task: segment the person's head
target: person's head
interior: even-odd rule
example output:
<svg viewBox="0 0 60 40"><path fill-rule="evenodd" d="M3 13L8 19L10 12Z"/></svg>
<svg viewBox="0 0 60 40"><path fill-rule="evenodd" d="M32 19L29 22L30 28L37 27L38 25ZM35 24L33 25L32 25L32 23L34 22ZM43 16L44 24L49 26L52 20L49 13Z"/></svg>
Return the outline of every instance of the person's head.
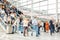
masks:
<svg viewBox="0 0 60 40"><path fill-rule="evenodd" d="M6 0L2 0L5 2L6 2Z"/></svg>
<svg viewBox="0 0 60 40"><path fill-rule="evenodd" d="M38 23L41 23L41 20L38 20Z"/></svg>
<svg viewBox="0 0 60 40"><path fill-rule="evenodd" d="M13 9L17 7L13 6L12 6Z"/></svg>
<svg viewBox="0 0 60 40"><path fill-rule="evenodd" d="M34 16L34 19L37 19L37 16Z"/></svg>
<svg viewBox="0 0 60 40"><path fill-rule="evenodd" d="M5 9L5 7L6 6L2 5L2 9Z"/></svg>
<svg viewBox="0 0 60 40"><path fill-rule="evenodd" d="M21 12L20 16L24 16L23 12L22 14Z"/></svg>
<svg viewBox="0 0 60 40"><path fill-rule="evenodd" d="M7 1L6 4L10 4L11 3Z"/></svg>

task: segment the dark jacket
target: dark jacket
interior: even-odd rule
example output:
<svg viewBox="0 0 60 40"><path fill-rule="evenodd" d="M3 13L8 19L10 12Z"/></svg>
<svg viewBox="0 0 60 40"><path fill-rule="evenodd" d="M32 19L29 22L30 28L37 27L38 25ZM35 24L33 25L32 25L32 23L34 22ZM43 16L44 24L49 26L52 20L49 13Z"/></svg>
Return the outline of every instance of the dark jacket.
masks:
<svg viewBox="0 0 60 40"><path fill-rule="evenodd" d="M52 20L50 20L50 29L54 29L54 25Z"/></svg>

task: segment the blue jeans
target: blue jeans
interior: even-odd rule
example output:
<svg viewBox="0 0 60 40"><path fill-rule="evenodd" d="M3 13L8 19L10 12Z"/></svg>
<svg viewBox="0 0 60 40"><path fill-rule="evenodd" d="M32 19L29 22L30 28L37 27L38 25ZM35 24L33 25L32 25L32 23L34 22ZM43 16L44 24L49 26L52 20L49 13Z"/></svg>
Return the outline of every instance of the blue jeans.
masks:
<svg viewBox="0 0 60 40"><path fill-rule="evenodd" d="M38 29L38 25L32 25L32 29L36 31L36 36L39 36Z"/></svg>
<svg viewBox="0 0 60 40"><path fill-rule="evenodd" d="M38 27L38 33L40 36L40 27Z"/></svg>
<svg viewBox="0 0 60 40"><path fill-rule="evenodd" d="M15 33L17 30L17 26L13 27L15 28Z"/></svg>
<svg viewBox="0 0 60 40"><path fill-rule="evenodd" d="M19 31L23 32L23 28L24 30L23 26L19 26Z"/></svg>
<svg viewBox="0 0 60 40"><path fill-rule="evenodd" d="M54 31L55 30L51 28L50 31L51 36L52 34Z"/></svg>
<svg viewBox="0 0 60 40"><path fill-rule="evenodd" d="M12 26L12 33L14 33L14 26Z"/></svg>

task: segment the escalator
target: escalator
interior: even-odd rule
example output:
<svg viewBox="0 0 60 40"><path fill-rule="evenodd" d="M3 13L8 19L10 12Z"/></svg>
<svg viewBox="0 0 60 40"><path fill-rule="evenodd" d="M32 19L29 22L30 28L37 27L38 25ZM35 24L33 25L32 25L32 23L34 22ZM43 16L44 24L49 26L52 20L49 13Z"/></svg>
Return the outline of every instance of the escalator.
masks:
<svg viewBox="0 0 60 40"><path fill-rule="evenodd" d="M10 27L10 25L5 23L5 21L1 19L0 22L0 31L2 31L6 33L9 33L10 30L12 33L12 26L13 26L17 23L18 19L18 18L17 16L14 22Z"/></svg>
<svg viewBox="0 0 60 40"><path fill-rule="evenodd" d="M5 25L3 20L1 20L0 23L0 31L2 31L6 32L6 25Z"/></svg>

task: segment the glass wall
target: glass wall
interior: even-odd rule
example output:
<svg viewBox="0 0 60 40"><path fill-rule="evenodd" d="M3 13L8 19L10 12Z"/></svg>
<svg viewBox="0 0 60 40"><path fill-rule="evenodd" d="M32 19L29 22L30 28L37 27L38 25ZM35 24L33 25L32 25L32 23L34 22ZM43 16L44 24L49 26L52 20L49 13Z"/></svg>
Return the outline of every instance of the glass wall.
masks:
<svg viewBox="0 0 60 40"><path fill-rule="evenodd" d="M19 7L21 7L19 6L29 9L27 8L32 9L32 5L33 6L33 10L37 11L35 10L40 11L43 12L41 11L46 11L46 13L51 14L49 13L53 14L51 13L55 14L54 13L56 14L56 1L58 1L58 13L60 13L60 0L16 0L17 2ZM11 1L16 1L14 0L9 0ZM13 2L13 4L14 4L14 3ZM52 13L52 11L53 11L53 12ZM15 3L16 3L16 2L15 2Z"/></svg>
<svg viewBox="0 0 60 40"><path fill-rule="evenodd" d="M23 7L29 9L36 11L42 12L42 14L52 14L57 15L57 13L60 14L60 0L21 0L17 0L18 5L19 7ZM56 1L57 1L59 2L57 3ZM58 4L58 6L56 5Z"/></svg>
<svg viewBox="0 0 60 40"><path fill-rule="evenodd" d="M37 11L35 10L42 12L43 12L43 14L56 14L56 0L20 0L20 4L22 5L19 5L26 8L30 8L31 9L33 5L33 10ZM59 8L60 5L59 6L60 3L58 3L58 8ZM59 9L58 10L58 14L59 12L60 9ZM57 1L60 2L60 0ZM44 13L44 12L45 12L46 13Z"/></svg>

